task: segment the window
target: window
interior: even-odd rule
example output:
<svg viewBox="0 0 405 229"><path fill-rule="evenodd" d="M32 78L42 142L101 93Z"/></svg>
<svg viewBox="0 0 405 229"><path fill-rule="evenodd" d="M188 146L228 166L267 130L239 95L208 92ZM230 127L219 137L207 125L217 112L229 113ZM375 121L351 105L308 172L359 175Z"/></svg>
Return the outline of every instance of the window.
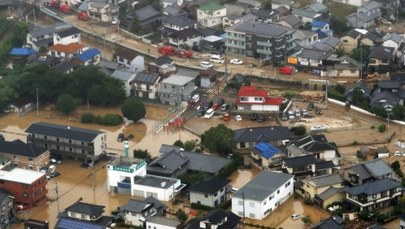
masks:
<svg viewBox="0 0 405 229"><path fill-rule="evenodd" d="M86 215L85 214L81 214L81 219L85 219L86 217Z"/></svg>
<svg viewBox="0 0 405 229"><path fill-rule="evenodd" d="M243 200L238 200L238 205L243 205Z"/></svg>
<svg viewBox="0 0 405 229"><path fill-rule="evenodd" d="M269 199L269 201L274 198L274 196L270 196Z"/></svg>
<svg viewBox="0 0 405 229"><path fill-rule="evenodd" d="M28 198L28 193L24 193L23 196L27 198Z"/></svg>
<svg viewBox="0 0 405 229"><path fill-rule="evenodd" d="M280 192L280 190L277 190L277 194L281 193Z"/></svg>
<svg viewBox="0 0 405 229"><path fill-rule="evenodd" d="M208 194L204 194L204 197L207 198L208 198Z"/></svg>
<svg viewBox="0 0 405 229"><path fill-rule="evenodd" d="M56 141L59 141L59 138L56 138Z"/></svg>
<svg viewBox="0 0 405 229"><path fill-rule="evenodd" d="M243 216L243 212L242 211L238 211L238 215L241 216Z"/></svg>
<svg viewBox="0 0 405 229"><path fill-rule="evenodd" d="M284 186L287 187L292 183L290 181Z"/></svg>
<svg viewBox="0 0 405 229"><path fill-rule="evenodd" d="M255 218L255 214L254 213L250 213L249 216L251 218Z"/></svg>
<svg viewBox="0 0 405 229"><path fill-rule="evenodd" d="M240 144L240 148L246 148L246 143L245 142L241 142Z"/></svg>
<svg viewBox="0 0 405 229"><path fill-rule="evenodd" d="M29 157L28 160L29 161L33 161L33 158Z"/></svg>
<svg viewBox="0 0 405 229"><path fill-rule="evenodd" d="M257 101L263 101L263 98L261 97L255 97L254 100Z"/></svg>
<svg viewBox="0 0 405 229"><path fill-rule="evenodd" d="M69 140L69 143L72 143L72 140Z"/></svg>
<svg viewBox="0 0 405 229"><path fill-rule="evenodd" d="M74 150L70 147L69 150L71 152Z"/></svg>
<svg viewBox="0 0 405 229"><path fill-rule="evenodd" d="M249 202L249 207L255 207L255 203L253 202Z"/></svg>
<svg viewBox="0 0 405 229"><path fill-rule="evenodd" d="M343 41L344 43L348 43L348 40L344 39Z"/></svg>
<svg viewBox="0 0 405 229"><path fill-rule="evenodd" d="M240 97L240 101L248 101L248 98L246 97Z"/></svg>

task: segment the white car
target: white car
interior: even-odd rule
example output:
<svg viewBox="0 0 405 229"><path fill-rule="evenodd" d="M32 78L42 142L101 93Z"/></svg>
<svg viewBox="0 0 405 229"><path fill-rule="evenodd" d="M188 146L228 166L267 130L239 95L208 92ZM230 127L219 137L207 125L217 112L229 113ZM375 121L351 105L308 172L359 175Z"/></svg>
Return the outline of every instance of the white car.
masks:
<svg viewBox="0 0 405 229"><path fill-rule="evenodd" d="M243 61L239 59L231 59L230 62L232 64L238 65L242 65L243 63Z"/></svg>
<svg viewBox="0 0 405 229"><path fill-rule="evenodd" d="M206 61L202 61L200 64L201 67L205 68L209 68L213 67L213 64L209 63L211 62Z"/></svg>
<svg viewBox="0 0 405 229"><path fill-rule="evenodd" d="M211 108L207 110L204 116L205 119L210 119L213 115L215 111L213 111L215 110Z"/></svg>
<svg viewBox="0 0 405 229"><path fill-rule="evenodd" d="M392 24L391 21L384 19L381 20L381 21L383 24L390 25Z"/></svg>
<svg viewBox="0 0 405 229"><path fill-rule="evenodd" d="M239 122L240 121L242 121L242 116L240 115L236 115L235 118L235 120Z"/></svg>
<svg viewBox="0 0 405 229"><path fill-rule="evenodd" d="M119 23L119 21L118 17L114 17L112 21L112 24L115 25Z"/></svg>
<svg viewBox="0 0 405 229"><path fill-rule="evenodd" d="M291 219L294 220L300 219L301 217L301 215L299 214L293 214L292 216L291 214Z"/></svg>
<svg viewBox="0 0 405 229"><path fill-rule="evenodd" d="M311 126L311 131L323 131L327 129L322 125L316 125L312 127Z"/></svg>
<svg viewBox="0 0 405 229"><path fill-rule="evenodd" d="M396 156L405 156L405 152L397 151L393 154Z"/></svg>

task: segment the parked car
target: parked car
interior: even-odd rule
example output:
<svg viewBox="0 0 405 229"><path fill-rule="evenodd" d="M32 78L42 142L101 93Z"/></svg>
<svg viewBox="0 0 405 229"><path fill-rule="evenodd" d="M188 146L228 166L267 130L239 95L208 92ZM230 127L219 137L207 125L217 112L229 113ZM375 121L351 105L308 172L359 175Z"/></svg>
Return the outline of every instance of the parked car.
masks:
<svg viewBox="0 0 405 229"><path fill-rule="evenodd" d="M391 25L392 23L392 22L388 20L383 18L382 20L381 18L381 23L388 25Z"/></svg>
<svg viewBox="0 0 405 229"><path fill-rule="evenodd" d="M213 64L209 63L211 62L206 61L202 61L200 64L201 67L205 68L209 68L213 67Z"/></svg>
<svg viewBox="0 0 405 229"><path fill-rule="evenodd" d="M62 164L62 160L56 159L50 159L50 163L53 164Z"/></svg>
<svg viewBox="0 0 405 229"><path fill-rule="evenodd" d="M118 17L114 17L111 22L114 26L115 25L119 23L119 21Z"/></svg>
<svg viewBox="0 0 405 229"><path fill-rule="evenodd" d="M207 110L204 116L204 118L209 119L213 116L214 112L215 112L214 109L211 108Z"/></svg>
<svg viewBox="0 0 405 229"><path fill-rule="evenodd" d="M232 64L238 65L242 65L243 63L243 61L239 59L231 59L230 62Z"/></svg>
<svg viewBox="0 0 405 229"><path fill-rule="evenodd" d="M259 123L262 123L267 121L267 120L266 116L262 116L258 117L256 121Z"/></svg>
<svg viewBox="0 0 405 229"><path fill-rule="evenodd" d="M224 113L223 120L225 121L229 121L231 117L232 116L228 113L226 113L225 115Z"/></svg>
<svg viewBox="0 0 405 229"><path fill-rule="evenodd" d="M253 120L257 120L259 116L258 115L257 113L253 113L252 115L251 113L250 119Z"/></svg>
<svg viewBox="0 0 405 229"><path fill-rule="evenodd" d="M225 102L224 98L220 98L220 100L219 98L217 103L221 106L224 104L225 104Z"/></svg>
<svg viewBox="0 0 405 229"><path fill-rule="evenodd" d="M220 107L221 106L217 103L214 103L211 108L215 110L218 110Z"/></svg>
<svg viewBox="0 0 405 229"><path fill-rule="evenodd" d="M292 220L297 220L301 218L301 215L299 214L295 214L291 215L291 217Z"/></svg>
<svg viewBox="0 0 405 229"><path fill-rule="evenodd" d="M293 72L293 68L291 67L286 66L284 67L280 67L279 69L279 73L282 74L287 75L291 75Z"/></svg>
<svg viewBox="0 0 405 229"><path fill-rule="evenodd" d="M195 115L196 117L200 117L205 115L205 108L201 106L198 106L196 110Z"/></svg>
<svg viewBox="0 0 405 229"><path fill-rule="evenodd" d="M307 107L308 110L311 110L315 108L314 103L312 102L310 102Z"/></svg>
<svg viewBox="0 0 405 229"><path fill-rule="evenodd" d="M191 97L191 102L196 103L200 100L200 98L199 94L196 94Z"/></svg>
<svg viewBox="0 0 405 229"><path fill-rule="evenodd" d="M307 109L303 109L302 112L302 116L307 116L308 114L308 113Z"/></svg>
<svg viewBox="0 0 405 229"><path fill-rule="evenodd" d="M45 173L47 173L48 169L49 168L45 166L40 168L40 172Z"/></svg>
<svg viewBox="0 0 405 229"><path fill-rule="evenodd" d="M283 121L287 121L288 119L288 118L287 114L282 114L281 119Z"/></svg>
<svg viewBox="0 0 405 229"><path fill-rule="evenodd" d="M118 133L117 140L118 142L122 142L123 141L125 137L124 134L120 133L119 135Z"/></svg>
<svg viewBox="0 0 405 229"><path fill-rule="evenodd" d="M221 106L221 110L224 111L228 110L230 107L230 105L228 104L222 104Z"/></svg>
<svg viewBox="0 0 405 229"><path fill-rule="evenodd" d="M240 115L235 115L235 120L239 122L240 121L242 121L242 116Z"/></svg>
<svg viewBox="0 0 405 229"><path fill-rule="evenodd" d="M314 131L323 131L327 129L322 125L315 125L309 130Z"/></svg>
<svg viewBox="0 0 405 229"><path fill-rule="evenodd" d="M316 108L316 115L321 115L322 114L322 110L318 108Z"/></svg>
<svg viewBox="0 0 405 229"><path fill-rule="evenodd" d="M129 136L128 134L126 138L125 136L125 140L130 140L134 138L134 135L133 134L129 134Z"/></svg>
<svg viewBox="0 0 405 229"><path fill-rule="evenodd" d="M212 107L213 105L213 101L208 101L204 103L205 110L206 109L208 109Z"/></svg>

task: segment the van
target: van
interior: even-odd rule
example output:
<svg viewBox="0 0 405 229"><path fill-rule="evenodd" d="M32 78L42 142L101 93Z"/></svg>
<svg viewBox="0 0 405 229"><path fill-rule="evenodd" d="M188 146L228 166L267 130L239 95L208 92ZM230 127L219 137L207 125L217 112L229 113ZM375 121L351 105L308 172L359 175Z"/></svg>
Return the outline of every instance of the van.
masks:
<svg viewBox="0 0 405 229"><path fill-rule="evenodd" d="M211 54L210 57L210 62L219 63L223 63L221 64L225 63L225 58L221 55L215 54Z"/></svg>
<svg viewBox="0 0 405 229"><path fill-rule="evenodd" d="M47 171L49 173L54 173L56 170L56 166L54 165L50 165Z"/></svg>

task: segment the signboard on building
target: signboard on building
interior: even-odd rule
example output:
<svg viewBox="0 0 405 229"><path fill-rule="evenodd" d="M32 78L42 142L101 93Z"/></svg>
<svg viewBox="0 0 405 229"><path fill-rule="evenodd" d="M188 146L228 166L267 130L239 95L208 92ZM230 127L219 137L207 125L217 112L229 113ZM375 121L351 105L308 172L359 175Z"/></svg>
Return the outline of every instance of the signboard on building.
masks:
<svg viewBox="0 0 405 229"><path fill-rule="evenodd" d="M298 64L298 58L296 57L288 57L287 61L289 65L290 64L294 64L294 65Z"/></svg>

